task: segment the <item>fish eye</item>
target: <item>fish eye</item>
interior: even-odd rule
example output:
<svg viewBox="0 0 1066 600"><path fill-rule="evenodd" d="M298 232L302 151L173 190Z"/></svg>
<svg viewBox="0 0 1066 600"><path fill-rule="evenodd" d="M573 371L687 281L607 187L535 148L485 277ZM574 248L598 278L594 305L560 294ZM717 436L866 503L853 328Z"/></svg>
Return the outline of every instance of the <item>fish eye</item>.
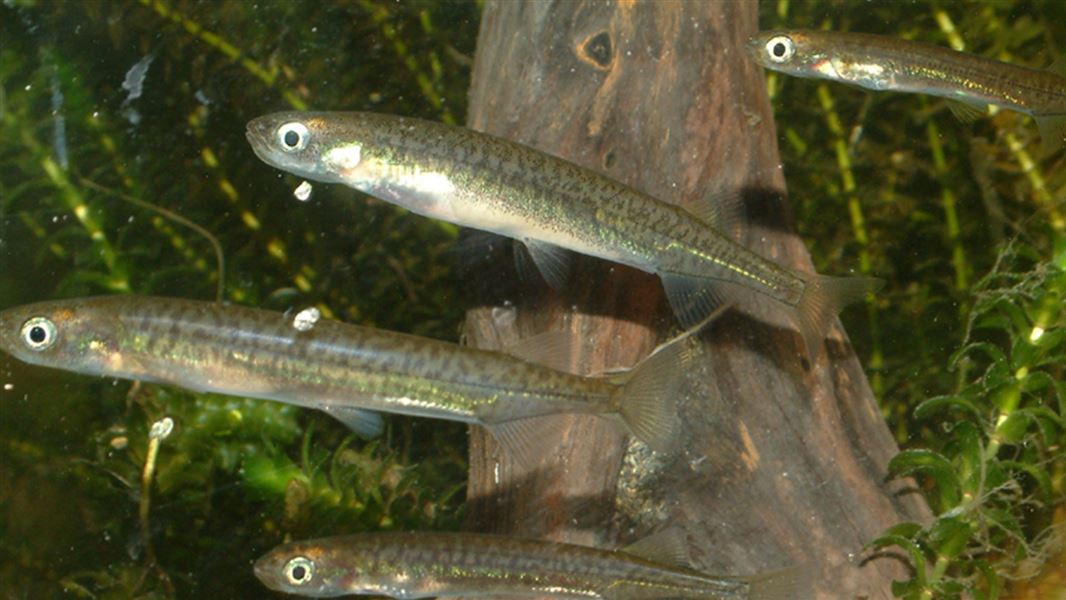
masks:
<svg viewBox="0 0 1066 600"><path fill-rule="evenodd" d="M302 556L298 556L288 561L284 568L284 574L289 583L295 586L301 586L307 584L312 580L314 573L314 563L309 559Z"/></svg>
<svg viewBox="0 0 1066 600"><path fill-rule="evenodd" d="M787 36L780 35L772 38L766 43L765 47L767 54L772 61L782 63L789 61L795 53L795 45L792 39Z"/></svg>
<svg viewBox="0 0 1066 600"><path fill-rule="evenodd" d="M296 152L301 150L306 147L309 140L310 133L306 126L299 122L289 122L279 127L277 131L277 137L283 149L288 152Z"/></svg>
<svg viewBox="0 0 1066 600"><path fill-rule="evenodd" d="M21 329L21 337L29 349L40 352L47 349L55 343L57 336L57 330L55 324L50 320L44 317L36 317L30 319L24 323Z"/></svg>

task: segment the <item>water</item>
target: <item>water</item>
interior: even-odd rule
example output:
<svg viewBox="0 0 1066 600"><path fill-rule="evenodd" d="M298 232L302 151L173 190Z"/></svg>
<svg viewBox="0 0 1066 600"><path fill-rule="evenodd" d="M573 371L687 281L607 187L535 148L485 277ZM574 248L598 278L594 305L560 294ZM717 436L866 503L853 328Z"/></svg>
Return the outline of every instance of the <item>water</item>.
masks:
<svg viewBox="0 0 1066 600"><path fill-rule="evenodd" d="M172 210L217 236L225 253L224 300L289 312L316 305L328 317L455 341L465 309L483 300L463 295L470 282L456 275L453 230L364 198L342 186L316 185L313 203L290 200L299 183L256 160L244 139L244 124L254 116L290 108L373 110L462 123L479 20L477 4L371 1L351 3L167 3L167 16L155 8L160 3L0 2L0 308L48 298L122 293L213 299L220 278L208 240L163 216L121 199L119 193ZM366 444L326 416L279 405L35 369L0 354L0 597L9 598L96 597L271 598L251 574L251 561L284 539L382 529L455 529L461 522L466 436L464 426L393 417L382 440ZM920 447L935 444L943 429L910 417L911 408L930 396L954 392L961 373L945 366L964 336L971 285L995 264L1004 240L1019 229L1039 248L1048 247L1047 206L1005 137L1014 136L1023 147L1037 135L1030 119L1006 115L972 124L958 124L933 102L777 78L771 78L778 130L796 221L820 272L843 273L843 265L862 265L890 282L875 306L847 314L845 325L898 441ZM1039 66L1050 62L1049 39L1066 45L1066 8L1050 0L1010 4L763 3L763 25L823 25L941 41L935 10L942 7L974 51ZM1031 157L1048 195L1066 197L1063 158ZM516 301L492 312L502 326L514 323ZM1031 326L1033 341L1050 337L1054 322ZM155 472L149 490L141 482L149 461ZM840 129L824 109L827 93ZM140 516L144 497L151 499L146 521ZM317 317L293 323L313 327Z"/></svg>

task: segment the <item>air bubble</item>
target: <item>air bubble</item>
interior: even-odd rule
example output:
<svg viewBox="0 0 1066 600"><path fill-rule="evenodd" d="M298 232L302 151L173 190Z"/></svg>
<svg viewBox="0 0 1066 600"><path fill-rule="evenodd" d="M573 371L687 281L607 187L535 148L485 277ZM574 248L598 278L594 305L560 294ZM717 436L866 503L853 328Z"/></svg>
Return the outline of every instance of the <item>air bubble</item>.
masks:
<svg viewBox="0 0 1066 600"><path fill-rule="evenodd" d="M313 189L311 184L307 181L303 181L294 191L294 197L300 201L305 202L309 200L312 194Z"/></svg>
<svg viewBox="0 0 1066 600"><path fill-rule="evenodd" d="M153 424L149 432L149 438L162 440L169 436L173 429L174 423L170 417L164 417L164 418L154 423Z"/></svg>
<svg viewBox="0 0 1066 600"><path fill-rule="evenodd" d="M313 328L320 318L321 314L317 308L311 307L301 311L294 316L293 323L293 327L298 331L304 332L309 331Z"/></svg>

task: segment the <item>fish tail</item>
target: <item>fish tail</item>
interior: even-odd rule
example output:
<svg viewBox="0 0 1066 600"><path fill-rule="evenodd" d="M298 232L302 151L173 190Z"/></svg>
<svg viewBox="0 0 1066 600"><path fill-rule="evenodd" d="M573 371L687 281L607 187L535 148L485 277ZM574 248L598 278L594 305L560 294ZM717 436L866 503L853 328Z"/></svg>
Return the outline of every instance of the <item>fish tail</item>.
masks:
<svg viewBox="0 0 1066 600"><path fill-rule="evenodd" d="M749 584L748 600L790 600L797 598L809 597L809 589L808 572L802 565L753 577L748 580Z"/></svg>
<svg viewBox="0 0 1066 600"><path fill-rule="evenodd" d="M619 412L631 433L657 452L671 452L677 443L678 418L675 398L686 368L691 360L692 352L682 339L677 339L660 347L631 370L622 376L622 386L620 390Z"/></svg>
<svg viewBox="0 0 1066 600"><path fill-rule="evenodd" d="M854 277L843 278L815 275L807 283L796 309L799 325L807 347L809 358L813 361L832 320L844 306L863 299L870 293L877 291L883 285L884 281L876 278Z"/></svg>

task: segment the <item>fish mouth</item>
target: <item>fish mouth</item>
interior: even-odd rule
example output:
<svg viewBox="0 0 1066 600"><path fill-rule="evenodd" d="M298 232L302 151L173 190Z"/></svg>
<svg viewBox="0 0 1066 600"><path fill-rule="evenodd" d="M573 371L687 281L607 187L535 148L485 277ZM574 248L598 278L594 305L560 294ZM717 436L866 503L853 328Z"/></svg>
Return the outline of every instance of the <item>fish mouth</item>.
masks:
<svg viewBox="0 0 1066 600"><path fill-rule="evenodd" d="M757 55L762 44L762 40L759 36L754 36L748 38L743 44L744 49L750 54Z"/></svg>
<svg viewBox="0 0 1066 600"><path fill-rule="evenodd" d="M273 581L276 566L269 555L260 558L254 563L253 570L256 577L261 581L268 584Z"/></svg>
<svg viewBox="0 0 1066 600"><path fill-rule="evenodd" d="M255 154L262 160L269 164L273 164L270 154L270 141L272 127L267 122L260 118L249 121L246 127L246 137Z"/></svg>

